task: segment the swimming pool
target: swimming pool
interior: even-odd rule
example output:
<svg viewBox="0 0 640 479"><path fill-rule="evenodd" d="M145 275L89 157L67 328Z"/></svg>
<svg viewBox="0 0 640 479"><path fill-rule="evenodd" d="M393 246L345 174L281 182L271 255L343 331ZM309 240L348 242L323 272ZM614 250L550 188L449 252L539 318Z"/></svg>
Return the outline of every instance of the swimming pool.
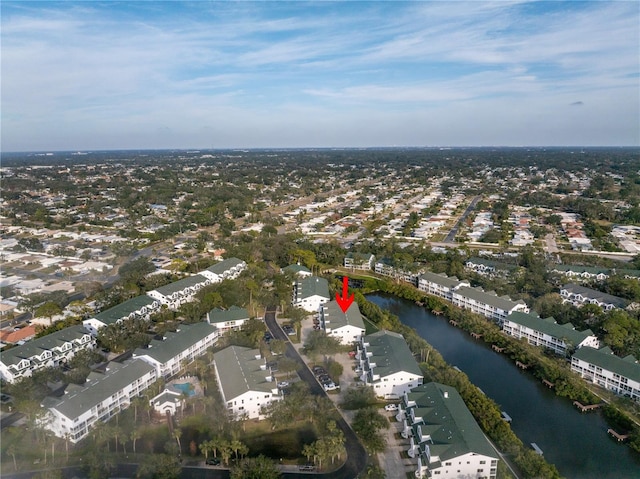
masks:
<svg viewBox="0 0 640 479"><path fill-rule="evenodd" d="M190 383L186 382L188 383L179 383L173 384L173 387L177 389L188 396L192 396L195 395L195 390L194 386Z"/></svg>

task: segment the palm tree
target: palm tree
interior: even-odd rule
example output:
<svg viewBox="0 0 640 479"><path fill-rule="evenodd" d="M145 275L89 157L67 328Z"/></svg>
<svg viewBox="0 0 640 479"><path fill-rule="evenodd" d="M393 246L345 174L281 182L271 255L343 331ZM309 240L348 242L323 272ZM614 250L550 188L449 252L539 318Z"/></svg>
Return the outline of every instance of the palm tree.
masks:
<svg viewBox="0 0 640 479"><path fill-rule="evenodd" d="M225 441L220 437L216 436L212 438L212 439L208 441L210 449L213 453L214 454L214 458L217 458L217 454L218 450L220 450L224 444Z"/></svg>
<svg viewBox="0 0 640 479"><path fill-rule="evenodd" d="M17 466L15 454L16 454L16 448L15 444L10 444L7 449L7 454L11 455L13 459L14 469L15 470L17 470Z"/></svg>
<svg viewBox="0 0 640 479"><path fill-rule="evenodd" d="M179 451L181 454L181 447L180 438L182 434L182 430L180 428L176 428L175 430L174 428L174 436L176 440L178 445Z"/></svg>
<svg viewBox="0 0 640 479"><path fill-rule="evenodd" d="M136 451L136 441L141 438L142 434L141 433L137 427L135 427L131 433L130 437L132 442L133 452L135 455Z"/></svg>
<svg viewBox="0 0 640 479"><path fill-rule="evenodd" d="M227 464L228 466L232 450L229 442L225 440L221 442L220 449L221 457L226 466Z"/></svg>
<svg viewBox="0 0 640 479"><path fill-rule="evenodd" d="M241 448L242 448L243 444L242 442L237 439L234 439L230 441L229 445L230 449L234 452L236 460L237 462L238 458L238 453Z"/></svg>
<svg viewBox="0 0 640 479"><path fill-rule="evenodd" d="M307 462L309 462L311 458L315 456L315 449L313 444L305 444L302 449L302 454L307 458Z"/></svg>
<svg viewBox="0 0 640 479"><path fill-rule="evenodd" d="M65 443L66 455L66 459L68 463L69 455L69 441L71 436L68 432L64 434Z"/></svg>
<svg viewBox="0 0 640 479"><path fill-rule="evenodd" d="M211 450L210 445L210 441L203 441L199 446L200 451L205 455L205 460L208 459L208 452Z"/></svg>

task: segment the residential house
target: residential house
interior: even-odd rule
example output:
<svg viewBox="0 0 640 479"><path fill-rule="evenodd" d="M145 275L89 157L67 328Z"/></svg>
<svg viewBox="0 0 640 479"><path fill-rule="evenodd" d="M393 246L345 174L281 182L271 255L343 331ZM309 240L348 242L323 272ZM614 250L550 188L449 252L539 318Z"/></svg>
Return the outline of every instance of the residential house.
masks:
<svg viewBox="0 0 640 479"><path fill-rule="evenodd" d="M360 364L358 368L361 372L360 379L366 384L371 386L377 396L386 399L398 399L413 388L423 383L423 374L417 362L402 335L390 331L383 330L362 337L356 349L356 358Z"/></svg>
<svg viewBox="0 0 640 479"><path fill-rule="evenodd" d="M223 400L232 416L236 418L243 416L249 419L254 418L262 419L261 408L272 402L281 399L276 383L259 350L236 346L230 346L214 354L214 364L218 385Z"/></svg>
<svg viewBox="0 0 640 479"><path fill-rule="evenodd" d="M99 313L83 321L84 328L89 330L93 336L96 336L100 328L127 320L134 319L141 319L148 320L150 315L154 312L160 309L161 304L159 300L146 295L140 295Z"/></svg>
<svg viewBox="0 0 640 479"><path fill-rule="evenodd" d="M407 452L410 457L418 459L418 466L414 476L418 478L460 479L483 478L495 479L497 475L498 456L476 422L456 389L442 384L432 382L414 388L403 396L400 409L396 417L403 425L402 436L410 438L410 445Z"/></svg>
<svg viewBox="0 0 640 479"><path fill-rule="evenodd" d="M215 344L219 335L218 328L205 322L190 324L182 324L176 332L167 332L162 340L152 340L147 348L138 348L133 353L133 358L138 358L152 365L155 369L158 377L168 378L179 373L184 365L205 354L207 350Z"/></svg>
<svg viewBox="0 0 640 479"><path fill-rule="evenodd" d="M69 361L79 351L86 349L91 349L95 347L95 340L88 331L80 325L69 327L4 351L0 352L0 377L8 382L12 383L23 377L31 376L34 371L49 367L57 367Z"/></svg>
<svg viewBox="0 0 640 479"><path fill-rule="evenodd" d="M6 329L0 331L0 339L3 343L14 344L21 344L34 338L36 334L36 325L30 325L17 329Z"/></svg>
<svg viewBox="0 0 640 479"><path fill-rule="evenodd" d="M309 312L317 312L322 304L330 300L328 281L324 278L313 276L297 279L293 286L293 293L292 306L299 307Z"/></svg>
<svg viewBox="0 0 640 479"><path fill-rule="evenodd" d="M344 259L344 267L349 268L353 270L371 270L374 268L375 260L375 256L371 254L354 253L349 252Z"/></svg>
<svg viewBox="0 0 640 479"><path fill-rule="evenodd" d="M565 265L558 264L553 266L551 270L554 273L559 274L571 279L591 280L602 281L609 278L611 270L604 268L593 267L587 266Z"/></svg>
<svg viewBox="0 0 640 479"><path fill-rule="evenodd" d="M228 309L215 308L208 312L206 316L206 321L217 328L220 333L230 330L237 330L241 328L244 323L250 319L250 316L247 309L233 305Z"/></svg>
<svg viewBox="0 0 640 479"><path fill-rule="evenodd" d="M132 359L122 363L112 362L108 364L104 373L92 371L83 385L70 384L62 397L46 397L43 401L42 406L47 409L47 417L43 424L58 437L68 439L71 443L76 443L88 435L90 431L98 421L106 422L112 417L129 406L133 398L140 395L156 381L156 372L152 366L140 360Z"/></svg>
<svg viewBox="0 0 640 479"><path fill-rule="evenodd" d="M593 304L599 306L604 310L611 310L617 308L622 309L626 309L629 304L627 300L576 284L567 284L561 287L560 292L563 302L568 302L578 307L587 304Z"/></svg>
<svg viewBox="0 0 640 479"><path fill-rule="evenodd" d="M581 348L572 355L571 369L579 374L583 379L612 391L619 395L629 397L640 401L640 365L633 355L622 358L615 356L609 346L598 350L591 348Z"/></svg>
<svg viewBox="0 0 640 479"><path fill-rule="evenodd" d="M183 398L183 394L177 391L165 388L162 392L149 401L150 404L156 412L164 416L168 413L171 415L175 415L178 409L182 407L184 399Z"/></svg>
<svg viewBox="0 0 640 479"><path fill-rule="evenodd" d="M349 345L360 341L365 332L364 321L359 309L358 303L354 301L344 313L338 304L335 300L321 305L319 317L321 328L325 331L327 335L336 338L342 345Z"/></svg>
<svg viewBox="0 0 640 479"><path fill-rule="evenodd" d="M591 330L577 331L570 322L560 326L552 317L543 319L535 315L516 311L505 318L503 326L504 332L518 339L524 338L533 345L551 349L558 355L568 355L574 350L585 346L598 349L601 345Z"/></svg>

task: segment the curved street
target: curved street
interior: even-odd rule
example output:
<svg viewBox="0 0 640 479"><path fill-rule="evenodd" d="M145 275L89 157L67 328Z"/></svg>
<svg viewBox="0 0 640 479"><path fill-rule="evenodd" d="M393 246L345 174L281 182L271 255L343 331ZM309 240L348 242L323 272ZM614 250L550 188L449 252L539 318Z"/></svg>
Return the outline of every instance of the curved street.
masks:
<svg viewBox="0 0 640 479"><path fill-rule="evenodd" d="M318 477L336 479L354 479L365 467L367 463L367 453L353 430L341 414L337 424L344 434L347 458L343 466L339 469L329 474L310 473L284 473L283 476L287 478L301 478ZM287 336L276 322L276 313L275 308L269 308L265 314L265 324L270 331L274 338L286 341L287 347L285 354L288 358L295 360L299 365L298 373L300 378L308 384L312 394L328 396L304 361L290 342Z"/></svg>

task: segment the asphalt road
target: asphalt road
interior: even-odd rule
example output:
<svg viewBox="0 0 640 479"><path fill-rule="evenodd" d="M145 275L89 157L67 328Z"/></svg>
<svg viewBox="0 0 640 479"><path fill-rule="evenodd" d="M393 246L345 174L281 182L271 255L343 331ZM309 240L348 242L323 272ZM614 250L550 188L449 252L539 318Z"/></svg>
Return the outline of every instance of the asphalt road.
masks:
<svg viewBox="0 0 640 479"><path fill-rule="evenodd" d="M464 221L467 216L471 213L477 204L481 200L481 196L475 196L471 202L464 212L457 221L454 227L450 231L444 240L445 243L450 243L454 242L454 239L459 229L460 224Z"/></svg>
<svg viewBox="0 0 640 479"><path fill-rule="evenodd" d="M367 461L367 453L352 429L341 415L336 425L343 431L345 439L345 448L347 452L347 458L344 465L339 469L329 474L287 473L283 474L283 477L290 478L309 478L354 479L365 468ZM269 308L265 314L265 323L272 334L274 338L286 341L287 348L285 352L286 357L290 358L298 362L299 366L298 373L299 377L309 385L311 393L315 395L326 396L326 393L315 377L312 372L289 341L287 336L276 322L276 317L275 308Z"/></svg>

